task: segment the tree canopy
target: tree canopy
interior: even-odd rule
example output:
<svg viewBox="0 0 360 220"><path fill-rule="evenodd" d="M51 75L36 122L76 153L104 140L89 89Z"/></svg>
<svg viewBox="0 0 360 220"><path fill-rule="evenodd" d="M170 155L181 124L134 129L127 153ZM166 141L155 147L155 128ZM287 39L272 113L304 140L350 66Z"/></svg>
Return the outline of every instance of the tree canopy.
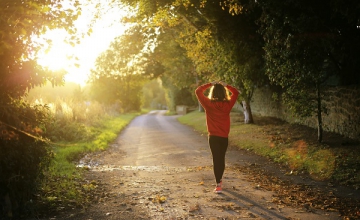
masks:
<svg viewBox="0 0 360 220"><path fill-rule="evenodd" d="M114 40L108 49L99 56L96 61L96 68L91 72L90 81L92 88L92 94L95 99L103 103L110 104L118 102L125 111L136 110L140 110L141 102L141 90L144 78L143 79L144 68L139 64L143 62L143 53L145 42L144 43L145 37L140 26L134 26L131 30L131 34L128 32Z"/></svg>
<svg viewBox="0 0 360 220"><path fill-rule="evenodd" d="M145 21L147 26L159 29L159 39L163 35L167 35L172 36L165 41L161 41L158 45L167 44L168 50L179 51L176 47L180 46L186 52L176 54L179 56L183 53L190 62L182 63L188 65L188 71L183 71L183 75L190 75L199 81L225 80L229 83L235 84L242 92L242 97L250 106L250 101L255 88L262 85L267 81L263 71L263 52L262 48L263 42L260 34L257 33L258 27L255 22L260 12L259 7L249 4L246 5L248 11L242 11L227 2L215 1L216 2L200 1L145 1L147 0L137 1L125 0L124 2L139 8L136 21L141 22ZM170 76L175 82L179 82L179 74L173 72ZM187 84L188 88L193 91L195 84ZM175 61L171 66L180 66ZM174 41L174 43L169 43L169 41ZM188 83L187 79L183 83ZM230 12L224 9L229 9L231 13ZM233 13L237 13L235 17Z"/></svg>
<svg viewBox="0 0 360 220"><path fill-rule="evenodd" d="M250 107L250 103L254 89L270 84L281 87L282 101L287 106L297 115L307 117L314 114L318 115L319 129L321 129L321 114L325 109L322 103L322 89L330 80L338 79L338 84L346 85L351 84L359 84L359 57L356 53L359 49L360 18L358 13L360 5L356 0L350 0L345 3L338 0L324 1L304 1L300 2L291 0L283 2L279 0L265 1L227 1L161 0L156 1L142 0L123 0L121 1L139 9L135 21L142 23L159 30L159 40L163 34L171 35L166 41L175 41L176 43L166 43L168 48L178 51L174 46L178 45L185 50L183 54L190 60L188 69L193 68L192 75L200 81L223 80L232 83L242 91L241 99L246 107ZM179 75L175 73L167 75L176 82L180 81ZM184 70L183 76L189 72ZM173 65L179 65L174 61Z"/></svg>
<svg viewBox="0 0 360 220"><path fill-rule="evenodd" d="M54 84L60 84L63 80L64 73L60 71L55 72L44 69L37 65L35 58L42 43L36 43L33 38L46 32L46 30L57 28L65 28L71 35L76 32L72 25L80 12L76 10L78 5L77 1L70 1L71 8L64 9L60 1L52 1L48 0L36 1L6 0L0 2L0 25L1 29L0 34L0 103L5 107L0 109L0 122L18 126L27 120L34 122L36 117L24 117L22 113L17 111L15 105L9 104L15 102L24 95L27 90L50 81Z"/></svg>

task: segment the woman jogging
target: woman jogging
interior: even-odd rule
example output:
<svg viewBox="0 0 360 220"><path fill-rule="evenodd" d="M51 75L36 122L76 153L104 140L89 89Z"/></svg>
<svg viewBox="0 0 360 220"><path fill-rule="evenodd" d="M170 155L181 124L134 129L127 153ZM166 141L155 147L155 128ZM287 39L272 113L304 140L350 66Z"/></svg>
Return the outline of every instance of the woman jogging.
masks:
<svg viewBox="0 0 360 220"><path fill-rule="evenodd" d="M225 83L220 81L221 82L215 82L204 84L198 87L195 91L197 97L202 106L205 110L206 116L206 121L208 133L208 140L212 155L213 159L213 168L216 181L216 187L214 191L216 193L222 193L222 178L225 168L225 155L227 150L228 144L228 136L230 129L230 112L236 101L239 94L239 91L233 87ZM204 93L210 87L210 92L207 98ZM228 91L232 92L230 96Z"/></svg>

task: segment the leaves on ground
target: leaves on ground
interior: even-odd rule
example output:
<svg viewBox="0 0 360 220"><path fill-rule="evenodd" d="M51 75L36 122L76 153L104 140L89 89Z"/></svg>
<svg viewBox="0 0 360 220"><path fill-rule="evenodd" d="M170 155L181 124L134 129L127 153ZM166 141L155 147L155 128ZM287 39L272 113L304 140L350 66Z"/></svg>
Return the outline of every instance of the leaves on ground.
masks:
<svg viewBox="0 0 360 220"><path fill-rule="evenodd" d="M238 166L239 171L245 173L249 176L248 180L252 182L258 189L263 189L275 192L273 196L272 202L279 205L285 205L295 207L302 207L307 211L311 211L311 209L319 209L327 211L339 211L344 219L360 219L360 200L352 198L341 198L335 195L333 191L327 191L322 188L305 184L295 184L287 180L283 180L277 177L268 174L263 171L260 166L252 164L248 166Z"/></svg>

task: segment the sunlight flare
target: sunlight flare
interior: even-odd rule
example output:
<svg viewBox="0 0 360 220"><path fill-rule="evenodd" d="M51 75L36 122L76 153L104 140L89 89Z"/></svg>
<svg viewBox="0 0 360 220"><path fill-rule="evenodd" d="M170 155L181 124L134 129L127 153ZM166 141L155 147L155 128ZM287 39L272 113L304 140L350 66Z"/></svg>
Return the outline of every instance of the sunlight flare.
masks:
<svg viewBox="0 0 360 220"><path fill-rule="evenodd" d="M65 77L65 81L77 83L81 85L85 85L91 70L94 66L96 58L109 47L111 41L113 41L115 37L122 35L127 28L125 24L121 23L121 19L129 13L129 11L118 5L114 6L110 1L102 1L100 6L94 1L90 3L82 6L82 15L74 22L77 30L76 36L81 40L76 44L71 46L68 42L71 36L64 30L53 30L49 31L36 40L40 42L45 46L40 51L37 57L38 64L51 70L64 70L68 73ZM47 39L51 42L45 40Z"/></svg>

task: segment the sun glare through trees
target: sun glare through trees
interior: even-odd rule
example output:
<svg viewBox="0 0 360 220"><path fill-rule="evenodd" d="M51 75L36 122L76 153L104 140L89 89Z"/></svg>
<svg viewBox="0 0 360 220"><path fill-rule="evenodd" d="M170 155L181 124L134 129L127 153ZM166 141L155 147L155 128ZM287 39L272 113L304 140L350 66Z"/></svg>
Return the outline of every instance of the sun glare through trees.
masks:
<svg viewBox="0 0 360 220"><path fill-rule="evenodd" d="M72 36L62 29L58 29L49 31L43 35L37 40L43 43L43 47L38 55L37 63L52 70L65 70L67 73L64 81L77 83L81 85L85 85L88 78L88 75L93 67L96 59L100 53L107 49L111 41L116 37L121 35L126 30L127 26L121 22L122 17L127 15L128 11L119 5L113 5L106 1L99 2L91 1L91 2L81 6L81 14L75 22L76 31L75 35L78 39L76 44L68 43Z"/></svg>

